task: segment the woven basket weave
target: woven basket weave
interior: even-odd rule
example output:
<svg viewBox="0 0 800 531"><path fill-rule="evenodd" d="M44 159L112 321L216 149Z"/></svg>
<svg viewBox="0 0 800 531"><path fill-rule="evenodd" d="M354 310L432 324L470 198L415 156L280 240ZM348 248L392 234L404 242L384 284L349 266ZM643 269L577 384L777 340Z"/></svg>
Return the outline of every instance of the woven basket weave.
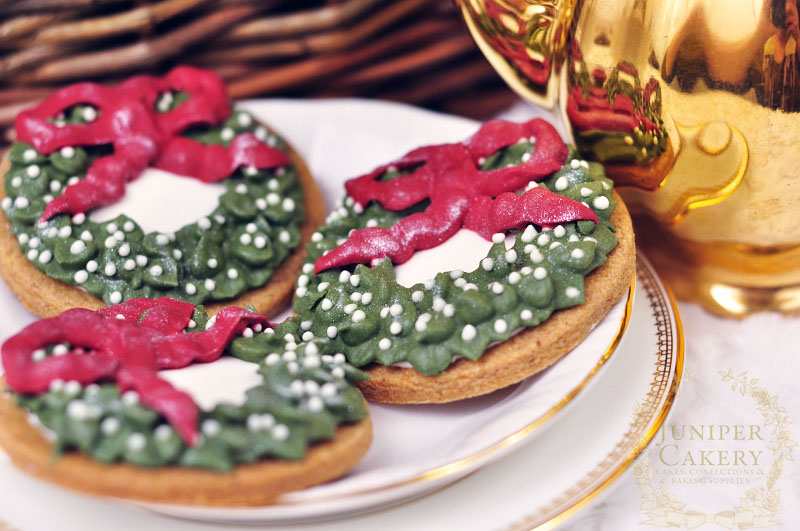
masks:
<svg viewBox="0 0 800 531"><path fill-rule="evenodd" d="M476 48L450 0L346 0L342 1L264 0L163 0L159 1L87 0L0 0L0 131L7 142L10 138L12 121L19 111L36 103L57 88L80 79L112 83L137 72L159 74L180 63L215 69L225 78L233 98L277 96L306 97L370 97L406 102L477 118L490 117L515 99Z"/></svg>

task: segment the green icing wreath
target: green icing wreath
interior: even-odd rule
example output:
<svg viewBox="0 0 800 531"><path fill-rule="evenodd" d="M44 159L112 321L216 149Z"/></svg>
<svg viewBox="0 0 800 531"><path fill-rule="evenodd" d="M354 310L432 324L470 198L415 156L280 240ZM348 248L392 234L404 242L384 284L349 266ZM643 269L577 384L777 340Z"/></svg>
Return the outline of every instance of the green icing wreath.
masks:
<svg viewBox="0 0 800 531"><path fill-rule="evenodd" d="M542 232L532 225L516 232L513 247L506 249L504 236L497 239L475 272L441 272L427 282L407 288L397 284L391 260L384 259L372 267L358 265L313 274L313 264L325 252L343 243L351 230L372 226L389 228L400 219L425 208L425 201L404 211L392 212L373 201L364 209L346 197L307 244L308 257L297 283L294 311L307 332L305 338L318 337L328 338L353 366L362 367L374 362L385 365L407 362L422 374L431 375L443 372L457 355L476 361L493 342L505 341L520 328L537 326L555 311L583 303L585 276L605 262L608 254L618 243L610 219L615 207L612 182L606 178L601 165L580 160L572 149L566 163L561 169L538 184L554 192L589 205L600 219L598 224L588 221L570 222ZM522 142L501 150L483 163L482 170L489 170L520 164L523 156L534 148L534 144ZM387 180L402 177L397 171L389 171L380 178Z"/></svg>
<svg viewBox="0 0 800 531"><path fill-rule="evenodd" d="M93 384L83 387L76 382L56 381L48 392L34 396L14 394L16 403L30 412L52 435L56 454L78 449L101 462L122 461L145 467L175 466L229 470L238 464L250 463L267 458L290 460L302 459L313 442L333 439L338 426L363 420L368 414L362 397L352 384L368 378L365 374L346 363L344 355L331 350L333 345L326 341L302 342L297 334L299 330L296 322L288 321L263 332L248 329L229 346L228 354L257 364L264 383L247 391L244 405L219 404L210 411L202 411L198 420L203 440L195 447L187 447L159 413L140 404L136 392L127 392L121 396L115 384ZM212 325L202 306L198 306L186 332L193 333ZM39 355L41 359L67 352L69 345L53 345Z"/></svg>
<svg viewBox="0 0 800 531"><path fill-rule="evenodd" d="M242 167L224 181L225 189L216 208L205 217L172 233L145 233L134 220L122 214L114 220L97 223L80 214L73 217L62 213L43 223L37 223L48 202L61 194L66 186L82 179L94 159L109 154L108 146L63 148L49 156L39 153L26 143L14 143L9 154L11 166L4 179L6 197L1 204L21 249L31 263L51 278L82 288L111 305L136 297L170 297L198 304L231 299L267 283L275 270L301 242L300 225L305 218L302 190L293 165L265 171ZM194 127L183 135L203 143L226 145L239 133L250 132L271 147L286 149L285 142L256 123L248 112L235 111L226 122L216 127ZM97 115L93 107L77 104L55 121L62 123L83 123ZM185 101L188 96L181 92L164 95L156 104L158 112L166 112Z"/></svg>

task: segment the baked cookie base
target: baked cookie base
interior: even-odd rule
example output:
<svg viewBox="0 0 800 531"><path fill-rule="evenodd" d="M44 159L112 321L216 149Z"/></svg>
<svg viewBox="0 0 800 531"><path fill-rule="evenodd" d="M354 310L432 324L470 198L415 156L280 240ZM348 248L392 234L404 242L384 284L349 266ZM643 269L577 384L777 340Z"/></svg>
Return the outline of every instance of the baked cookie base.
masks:
<svg viewBox="0 0 800 531"><path fill-rule="evenodd" d="M54 459L52 445L39 430L28 423L26 410L15 405L10 395L4 394L0 398L0 444L17 467L30 474L71 489L91 494L150 502L211 506L261 506L270 504L281 494L330 481L343 475L356 465L368 449L372 439L372 426L369 416L356 424L339 427L334 440L313 445L301 461L266 460L253 464L239 465L229 472L220 472L179 467L145 468L127 464L104 464L73 451Z"/></svg>
<svg viewBox="0 0 800 531"><path fill-rule="evenodd" d="M585 302L578 306L556 312L541 325L521 332L506 341L491 348L476 361L461 358L450 365L446 371L438 375L426 376L411 368L393 366L371 365L364 370L371 376L371 380L359 383L358 387L367 399L374 402L404 404L443 403L483 395L516 383L545 369L567 354L587 336L595 324L601 320L629 289L634 277L635 267L635 254L634 235L630 215L620 197L614 192L617 207L611 218L619 243L609 255L606 263L585 278Z"/></svg>
<svg viewBox="0 0 800 531"><path fill-rule="evenodd" d="M54 317L71 308L80 307L95 310L105 307L105 302L80 288L63 283L47 276L28 261L21 249L4 212L0 211L0 273L11 291L17 296L25 307L40 317ZM275 271L272 277L265 286L250 291L235 299L205 304L209 316L228 306L244 307L252 303L257 312L270 317L282 311L292 296L296 279L299 274L306 255L305 246L318 226L324 223L325 215L324 200L304 161L292 147L287 145L290 157L297 170L298 179L304 191L304 207L307 217L300 227L301 243ZM11 167L7 151L0 163L0 200L6 197L4 183L5 175Z"/></svg>

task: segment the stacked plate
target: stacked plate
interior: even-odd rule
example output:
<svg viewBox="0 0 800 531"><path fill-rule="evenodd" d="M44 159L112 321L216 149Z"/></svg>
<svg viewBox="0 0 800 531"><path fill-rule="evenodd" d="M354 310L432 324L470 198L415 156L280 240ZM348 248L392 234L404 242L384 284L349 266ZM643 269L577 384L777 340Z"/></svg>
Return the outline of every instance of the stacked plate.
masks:
<svg viewBox="0 0 800 531"><path fill-rule="evenodd" d="M347 520L315 524L325 529L370 529L380 526L423 525L427 528L487 529L497 527L533 528L557 524L601 494L650 442L667 416L680 381L683 358L682 333L675 304L645 258L639 255L636 280L625 296L574 351L544 372L517 385L483 397L445 405L425 406L370 405L375 437L369 453L351 473L338 481L284 496L274 505L257 508L204 508L149 504L139 505L165 515L210 522L278 524L315 521L350 516ZM395 104L356 100L308 101L251 101L240 105L279 129L302 153L321 186L330 210L343 192L343 182L419 145L457 141L474 133L478 123ZM100 528L111 519L135 527L158 524L159 516L59 490L23 476L4 460L0 463L0 515L20 514L15 524L26 522L33 528L53 527L56 514L60 528L92 529L92 524L78 517L81 504ZM0 286L0 304L6 317L0 323L0 340L34 320L4 286ZM45 497L53 509L45 514L23 510ZM170 528L180 529L184 523L169 522ZM74 515L74 522L64 521L65 515Z"/></svg>

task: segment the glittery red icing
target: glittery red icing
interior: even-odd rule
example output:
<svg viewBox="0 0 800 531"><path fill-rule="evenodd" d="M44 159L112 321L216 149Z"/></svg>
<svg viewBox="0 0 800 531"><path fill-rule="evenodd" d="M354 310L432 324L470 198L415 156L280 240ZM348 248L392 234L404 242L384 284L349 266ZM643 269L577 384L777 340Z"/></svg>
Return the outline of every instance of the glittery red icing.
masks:
<svg viewBox="0 0 800 531"><path fill-rule="evenodd" d="M67 187L62 195L48 203L41 220L46 220L59 213L75 214L115 202L123 196L126 183L136 178L145 168L152 166L196 178L204 182L214 182L227 177L241 166L253 166L264 169L289 164L290 160L286 154L259 141L250 133L239 134L229 146L205 145L179 135L192 125L218 125L230 115L230 105L222 80L214 72L183 66L174 69L162 78L147 76L135 76L115 87L108 87L91 83L78 83L59 90L39 105L18 115L15 124L18 140L29 143L39 152L47 154L66 146L92 146L110 144L115 148L113 154L95 160L82 181ZM90 123L59 126L47 120L77 104L90 104L98 110L98 117ZM190 99L165 114L156 112L155 107L159 95L168 91L182 91L190 94Z"/></svg>
<svg viewBox="0 0 800 531"><path fill-rule="evenodd" d="M14 391L25 394L46 392L54 380L76 381L83 385L101 381L116 381L121 393L132 389L139 394L141 403L162 414L188 445L196 445L199 436L197 426L198 408L189 395L172 387L170 383L158 377L158 370L186 367L194 362L209 362L218 359L227 345L247 327L253 325L272 326L264 317L240 308L228 307L219 312L213 326L202 332L184 333L194 310L194 305L168 298L150 299L139 298L104 308L95 312L84 309L71 309L56 317L36 321L2 344L2 359L7 384ZM72 346L71 351L61 356L50 356L39 362L32 360L34 350L65 342Z"/></svg>
<svg viewBox="0 0 800 531"><path fill-rule="evenodd" d="M422 147L413 151L396 161L346 183L347 192L361 207L374 200L387 209L395 211L407 208L425 199L430 199L430 204L425 211L408 216L389 229L370 227L352 233L348 241L318 259L315 268L316 273L335 267L357 263L368 263L375 259L389 257L396 265L408 261L416 251L439 246L463 226L490 240L492 234L531 223L546 226L577 220L599 221L593 211L583 204L541 188L534 188L519 196L514 192L561 169L567 155L567 148L553 127L539 118L521 124L497 120L488 122L471 138L464 143ZM481 160L521 140L535 140L535 147L529 160L518 165L490 171L479 170ZM385 182L377 180L391 167L412 172L407 175Z"/></svg>

